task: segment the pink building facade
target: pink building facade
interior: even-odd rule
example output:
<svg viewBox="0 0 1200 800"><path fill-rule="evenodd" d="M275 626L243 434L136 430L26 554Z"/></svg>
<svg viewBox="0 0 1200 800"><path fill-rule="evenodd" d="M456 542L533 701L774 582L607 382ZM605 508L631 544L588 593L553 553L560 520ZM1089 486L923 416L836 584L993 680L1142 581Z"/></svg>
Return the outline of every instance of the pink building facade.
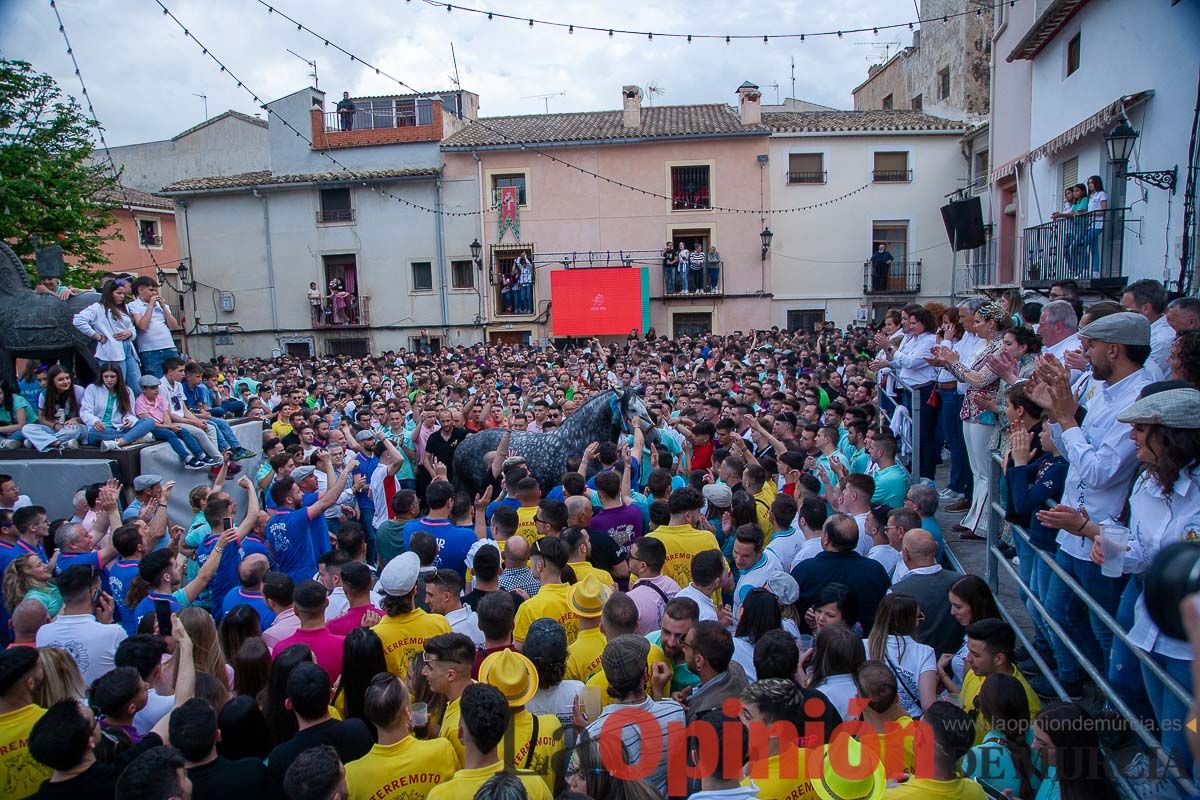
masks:
<svg viewBox="0 0 1200 800"><path fill-rule="evenodd" d="M122 188L111 199L115 221L110 231L118 232L122 238L111 238L105 244L104 249L109 259L108 271L124 272L155 277L155 263L169 271L174 271L178 261L179 248L173 201L128 188Z"/></svg>
<svg viewBox="0 0 1200 800"><path fill-rule="evenodd" d="M556 269L627 265L648 276L649 323L658 333L675 336L749 329L761 325L770 313L771 264L763 252L761 233L769 224L769 179L766 169L769 130L760 124L757 90L747 85L740 92L740 113L727 104L643 107L638 87L625 87L623 111L493 118L472 125L443 141L443 184L449 187L472 183L479 189L478 207L485 208L480 235L484 314L489 341L520 341L556 336L550 290L551 275ZM719 262L708 260L701 285L684 294L676 276L664 276L661 253L668 241L719 252ZM531 297L513 303L504 288L517 273L515 262L523 251L535 265ZM499 202L505 187L518 191L520 225L501 228ZM604 175L616 184L592 177L584 171ZM732 213L719 207L753 212Z"/></svg>

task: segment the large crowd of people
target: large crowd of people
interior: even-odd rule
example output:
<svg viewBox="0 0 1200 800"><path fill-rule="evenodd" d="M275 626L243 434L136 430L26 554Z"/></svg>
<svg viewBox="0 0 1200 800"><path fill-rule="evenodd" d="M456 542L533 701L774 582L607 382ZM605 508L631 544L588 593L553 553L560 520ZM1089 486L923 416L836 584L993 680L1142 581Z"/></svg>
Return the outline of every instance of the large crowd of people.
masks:
<svg viewBox="0 0 1200 800"><path fill-rule="evenodd" d="M1155 281L1136 281L1117 302L1083 303L1070 280L1055 285L1046 303L1019 294L892 309L878 324L669 338L648 333L552 346L489 344L361 357L186 360L160 335L171 316L151 280L109 281L98 304L75 319L103 348L98 382L82 387L64 366L31 364L18 386L0 386L0 431L9 447L122 449L166 441L186 467L211 474L187 495L190 518L170 513L174 482L152 475L77 487L71 518L50 519L38 489L0 474L0 640L0 797L147 800L248 796L307 800L411 798L788 798L1116 798L1104 696L1091 685L1094 670L1145 724L1184 777L1195 769L1184 705L1160 676L1193 690L1193 645L1162 633L1146 613L1144 577L1156 553L1173 542L1200 542L1200 300L1172 300ZM621 420L623 433L572 452L563 474L542 475L514 431L554 435L589 400L607 391L640 396L650 417ZM1022 647L985 579L953 570L947 552L991 539L1009 553L1027 587L1032 648ZM468 491L454 453L475 434L503 431L483 457L491 484ZM237 426L261 425L261 467L241 472L260 454L239 444ZM1003 463L1000 497L989 497L994 457ZM1102 622L1102 610L1127 631L1127 643ZM989 538L992 502L1007 510ZM938 508L962 518L943 532Z"/></svg>

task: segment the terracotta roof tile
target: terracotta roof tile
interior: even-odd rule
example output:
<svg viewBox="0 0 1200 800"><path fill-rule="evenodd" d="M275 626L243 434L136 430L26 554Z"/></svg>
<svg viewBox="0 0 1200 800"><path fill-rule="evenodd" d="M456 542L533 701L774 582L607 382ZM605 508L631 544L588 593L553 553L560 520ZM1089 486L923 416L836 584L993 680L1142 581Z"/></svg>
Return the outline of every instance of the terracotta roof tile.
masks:
<svg viewBox="0 0 1200 800"><path fill-rule="evenodd" d="M371 170L357 171L352 175L344 171L304 174L275 175L270 170L264 170L225 176L190 178L163 187L161 193L192 192L258 186L309 183L341 183L360 180L375 181L392 178L435 176L441 172L438 168L409 168L407 169Z"/></svg>
<svg viewBox="0 0 1200 800"><path fill-rule="evenodd" d="M763 125L744 126L732 107L726 104L702 104L673 106L642 106L640 127L624 128L622 110L497 117L485 118L464 128L443 141L443 149L466 149L479 146L515 146L523 144L598 141L618 141L660 138L703 138L720 136L765 135L770 131Z"/></svg>
<svg viewBox="0 0 1200 800"><path fill-rule="evenodd" d="M877 132L900 131L931 131L962 132L969 127L968 123L934 116L915 111L899 110L871 110L861 111L763 112L763 122L777 133L802 132Z"/></svg>
<svg viewBox="0 0 1200 800"><path fill-rule="evenodd" d="M116 207L132 206L173 211L175 206L173 200L156 196L136 189L122 186L118 186L114 189L97 194L97 198Z"/></svg>

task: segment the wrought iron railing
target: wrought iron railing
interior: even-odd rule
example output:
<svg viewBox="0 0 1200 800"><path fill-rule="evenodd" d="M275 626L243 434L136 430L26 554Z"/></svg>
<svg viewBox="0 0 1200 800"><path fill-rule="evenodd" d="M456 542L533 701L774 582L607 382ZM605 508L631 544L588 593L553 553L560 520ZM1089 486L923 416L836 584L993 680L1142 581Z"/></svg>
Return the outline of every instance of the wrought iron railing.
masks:
<svg viewBox="0 0 1200 800"><path fill-rule="evenodd" d="M827 181L827 171L810 171L792 172L790 170L787 174L787 180L788 184L825 184Z"/></svg>
<svg viewBox="0 0 1200 800"><path fill-rule="evenodd" d="M864 262L863 293L869 296L917 294L921 291L921 278L922 260L915 261L894 261L888 266L874 267L870 261Z"/></svg>
<svg viewBox="0 0 1200 800"><path fill-rule="evenodd" d="M138 235L142 246L162 246L162 236L155 234L142 234Z"/></svg>
<svg viewBox="0 0 1200 800"><path fill-rule="evenodd" d="M723 278L725 272L722 261L706 261L702 267L695 268L689 263L686 273L676 267L672 268L662 267L663 279L663 299L671 299L698 296L714 297L723 295Z"/></svg>
<svg viewBox="0 0 1200 800"><path fill-rule="evenodd" d="M873 182L879 183L886 182L910 182L912 179L912 169L893 169L891 170L873 170L872 174L873 178Z"/></svg>
<svg viewBox="0 0 1200 800"><path fill-rule="evenodd" d="M1083 213L1073 216L1061 217L1045 224L1024 229L1022 253L1023 282L1027 284L1048 284L1058 280L1070 279L1080 281L1119 279L1123 277L1123 249L1125 214L1127 209L1119 208Z"/></svg>
<svg viewBox="0 0 1200 800"><path fill-rule="evenodd" d="M324 297L320 306L310 305L311 320L313 329L367 328L370 324L370 297L366 295L357 295L347 292Z"/></svg>
<svg viewBox="0 0 1200 800"><path fill-rule="evenodd" d="M355 217L354 209L325 209L316 211L317 218L317 222L321 223L354 221Z"/></svg>

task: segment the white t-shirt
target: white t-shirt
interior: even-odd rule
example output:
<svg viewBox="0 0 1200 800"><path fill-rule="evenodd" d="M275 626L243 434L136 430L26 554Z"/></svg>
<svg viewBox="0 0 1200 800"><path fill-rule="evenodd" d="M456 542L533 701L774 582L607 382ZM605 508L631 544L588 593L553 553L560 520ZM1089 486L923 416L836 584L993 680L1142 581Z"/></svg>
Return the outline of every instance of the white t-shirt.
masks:
<svg viewBox="0 0 1200 800"><path fill-rule="evenodd" d="M186 400L182 381L176 383L172 386L171 382L166 377L160 378L160 393L165 400L168 408L173 416L182 416L187 410Z"/></svg>
<svg viewBox="0 0 1200 800"><path fill-rule="evenodd" d="M813 538L805 540L796 553L789 568L793 569L802 562L815 556L823 550L821 536L817 536Z"/></svg>
<svg viewBox="0 0 1200 800"><path fill-rule="evenodd" d="M746 637L734 637L733 640L734 647L733 660L741 665L747 676L748 681L753 682L757 680L756 671L753 661L753 657L755 645L750 642Z"/></svg>
<svg viewBox="0 0 1200 800"><path fill-rule="evenodd" d="M797 553L806 541L804 534L794 527L785 532L776 532L767 546L766 551L774 556L779 565L791 565Z"/></svg>
<svg viewBox="0 0 1200 800"><path fill-rule="evenodd" d="M891 635L888 639L884 660L896 675L899 701L907 714L915 719L921 716L922 710L919 692L919 676L926 672L936 672L937 659L932 647L917 642L910 637L905 636ZM864 647L869 657L868 641L863 639Z"/></svg>
<svg viewBox="0 0 1200 800"><path fill-rule="evenodd" d="M1108 195L1102 190L1090 194L1088 200L1088 212L1102 212L1101 203L1106 203L1108 200ZM1104 226L1104 218L1103 213L1097 213L1092 217L1091 226L1094 229L1102 229Z"/></svg>
<svg viewBox="0 0 1200 800"><path fill-rule="evenodd" d="M389 507L384 482L388 474L388 465L379 464L371 474L369 483L371 495L375 510L373 518L373 526L377 529L388 519Z"/></svg>
<svg viewBox="0 0 1200 800"><path fill-rule="evenodd" d="M820 685L811 688L822 693L841 716L843 720L853 719L849 712L850 701L859 694L852 675L846 674L840 674L827 677Z"/></svg>
<svg viewBox="0 0 1200 800"><path fill-rule="evenodd" d="M873 545L868 554L868 558L875 560L883 566L890 578L901 559L901 553L889 544Z"/></svg>
<svg viewBox="0 0 1200 800"><path fill-rule="evenodd" d="M554 714L564 726L573 724L573 704L576 697L583 694L584 686L583 682L576 680L564 680L552 689L539 689L526 705L526 709L533 715L548 714Z"/></svg>
<svg viewBox="0 0 1200 800"><path fill-rule="evenodd" d="M115 624L107 624L97 621L92 614L61 614L56 620L41 627L36 634L36 645L40 648L48 646L58 647L70 653L79 667L85 684L89 686L94 680L115 667L114 659L117 646L128 636L122 626Z"/></svg>
<svg viewBox="0 0 1200 800"><path fill-rule="evenodd" d="M134 719L134 728L143 736L150 732L157 723L173 708L175 699L173 695L159 695L154 688L149 688L147 694L147 702L144 708L136 713Z"/></svg>
<svg viewBox="0 0 1200 800"><path fill-rule="evenodd" d="M174 342L162 310L156 302L153 310L150 324L146 330L136 329L136 349L141 352L175 348ZM148 309L148 303L136 298L127 303L126 310L133 316L141 316Z"/></svg>
<svg viewBox="0 0 1200 800"><path fill-rule="evenodd" d="M699 592L695 587L690 584L678 592L674 598L686 597L696 602L699 607L699 621L711 620L716 621L717 615L712 598Z"/></svg>

